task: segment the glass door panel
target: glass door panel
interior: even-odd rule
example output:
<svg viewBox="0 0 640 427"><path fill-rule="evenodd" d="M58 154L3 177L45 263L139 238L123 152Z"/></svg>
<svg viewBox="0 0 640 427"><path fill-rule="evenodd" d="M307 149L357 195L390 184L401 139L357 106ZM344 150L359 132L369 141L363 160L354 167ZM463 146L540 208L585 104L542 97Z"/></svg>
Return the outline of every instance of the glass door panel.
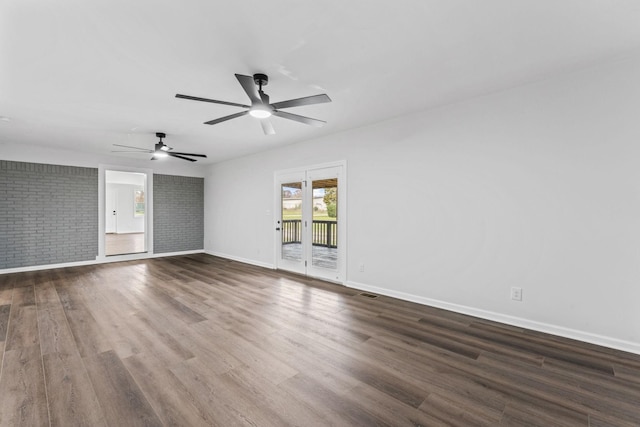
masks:
<svg viewBox="0 0 640 427"><path fill-rule="evenodd" d="M338 178L329 178L327 179L312 180L313 215L312 213L312 234L311 238L312 246L312 266L337 270L338 247L337 233L338 219Z"/></svg>
<svg viewBox="0 0 640 427"><path fill-rule="evenodd" d="M342 219L342 205L344 195L339 188L342 182L342 167L325 167L306 170L306 179L309 185L309 203L311 207L309 217L310 226L308 232L307 248L308 252L308 262L307 275L339 282L344 280L344 263L342 259L344 249L341 244L343 231L340 226Z"/></svg>
<svg viewBox="0 0 640 427"><path fill-rule="evenodd" d="M278 267L287 270L306 275L306 250L305 245L306 237L304 229L306 211L307 209L304 195L305 189L304 185L305 181L304 173L286 173L277 177L278 216L276 216L277 246L276 250Z"/></svg>
<svg viewBox="0 0 640 427"><path fill-rule="evenodd" d="M281 255L282 259L294 261L302 261L302 205L303 201L302 194L302 182L293 182L291 183L281 183Z"/></svg>

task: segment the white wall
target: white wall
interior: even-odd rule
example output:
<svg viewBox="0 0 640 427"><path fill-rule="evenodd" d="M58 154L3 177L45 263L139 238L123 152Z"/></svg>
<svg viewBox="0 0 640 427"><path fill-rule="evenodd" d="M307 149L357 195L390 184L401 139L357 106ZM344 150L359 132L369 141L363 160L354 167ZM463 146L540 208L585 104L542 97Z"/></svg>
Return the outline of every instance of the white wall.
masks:
<svg viewBox="0 0 640 427"><path fill-rule="evenodd" d="M209 252L268 266L274 263L273 174L276 170L346 159L348 163L348 285L410 299L502 321L640 353L640 94L640 55L566 75L441 108L211 166L205 181L205 248ZM523 287L523 302L510 301L510 287ZM360 263L365 263L365 272L357 270ZM412 201L398 206L396 200Z"/></svg>

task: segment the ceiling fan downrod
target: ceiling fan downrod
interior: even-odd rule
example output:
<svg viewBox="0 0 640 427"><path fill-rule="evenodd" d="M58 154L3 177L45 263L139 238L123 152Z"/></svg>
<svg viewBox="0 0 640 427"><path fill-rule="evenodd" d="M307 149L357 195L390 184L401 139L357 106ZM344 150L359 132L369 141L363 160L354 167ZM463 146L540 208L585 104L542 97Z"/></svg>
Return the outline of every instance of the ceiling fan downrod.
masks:
<svg viewBox="0 0 640 427"><path fill-rule="evenodd" d="M268 76L265 74L259 73L257 73L252 76L256 85L258 85L260 93L261 91L262 93L262 87L268 85Z"/></svg>

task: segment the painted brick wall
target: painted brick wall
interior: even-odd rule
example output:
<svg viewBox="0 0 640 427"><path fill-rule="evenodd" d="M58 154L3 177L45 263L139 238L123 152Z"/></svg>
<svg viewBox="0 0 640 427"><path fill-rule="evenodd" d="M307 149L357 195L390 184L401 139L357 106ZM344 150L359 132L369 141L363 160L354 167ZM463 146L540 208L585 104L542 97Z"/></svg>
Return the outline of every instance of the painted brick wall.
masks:
<svg viewBox="0 0 640 427"><path fill-rule="evenodd" d="M192 250L200 250L204 248L204 178L154 174L153 181L153 210L154 220L153 225L154 253L162 253Z"/></svg>
<svg viewBox="0 0 640 427"><path fill-rule="evenodd" d="M98 169L8 161L0 160L0 269L88 260L94 260L98 252Z"/></svg>

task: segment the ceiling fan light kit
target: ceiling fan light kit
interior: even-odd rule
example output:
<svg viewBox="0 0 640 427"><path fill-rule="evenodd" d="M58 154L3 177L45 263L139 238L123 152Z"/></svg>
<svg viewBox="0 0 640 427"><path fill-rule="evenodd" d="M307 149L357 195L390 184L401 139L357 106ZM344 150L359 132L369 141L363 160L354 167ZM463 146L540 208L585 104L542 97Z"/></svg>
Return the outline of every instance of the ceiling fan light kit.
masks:
<svg viewBox="0 0 640 427"><path fill-rule="evenodd" d="M268 109L261 105L257 105L259 106L252 106L250 110L249 109L249 114L253 117L261 119L267 118L271 116L272 114L271 110Z"/></svg>
<svg viewBox="0 0 640 427"><path fill-rule="evenodd" d="M272 115L305 124L318 127L322 126L327 122L320 120L311 118L290 113L279 110L286 108L331 102L331 99L325 94L311 96L283 101L271 104L269 96L263 91L263 87L268 84L268 77L266 74L258 73L251 76L236 74L234 75L251 101L251 105L241 104L181 94L175 94L176 98L240 107L246 109L244 111L208 121L203 123L209 125L213 125L248 114L256 118L260 119L263 131L266 135L275 134L275 131L269 119Z"/></svg>

